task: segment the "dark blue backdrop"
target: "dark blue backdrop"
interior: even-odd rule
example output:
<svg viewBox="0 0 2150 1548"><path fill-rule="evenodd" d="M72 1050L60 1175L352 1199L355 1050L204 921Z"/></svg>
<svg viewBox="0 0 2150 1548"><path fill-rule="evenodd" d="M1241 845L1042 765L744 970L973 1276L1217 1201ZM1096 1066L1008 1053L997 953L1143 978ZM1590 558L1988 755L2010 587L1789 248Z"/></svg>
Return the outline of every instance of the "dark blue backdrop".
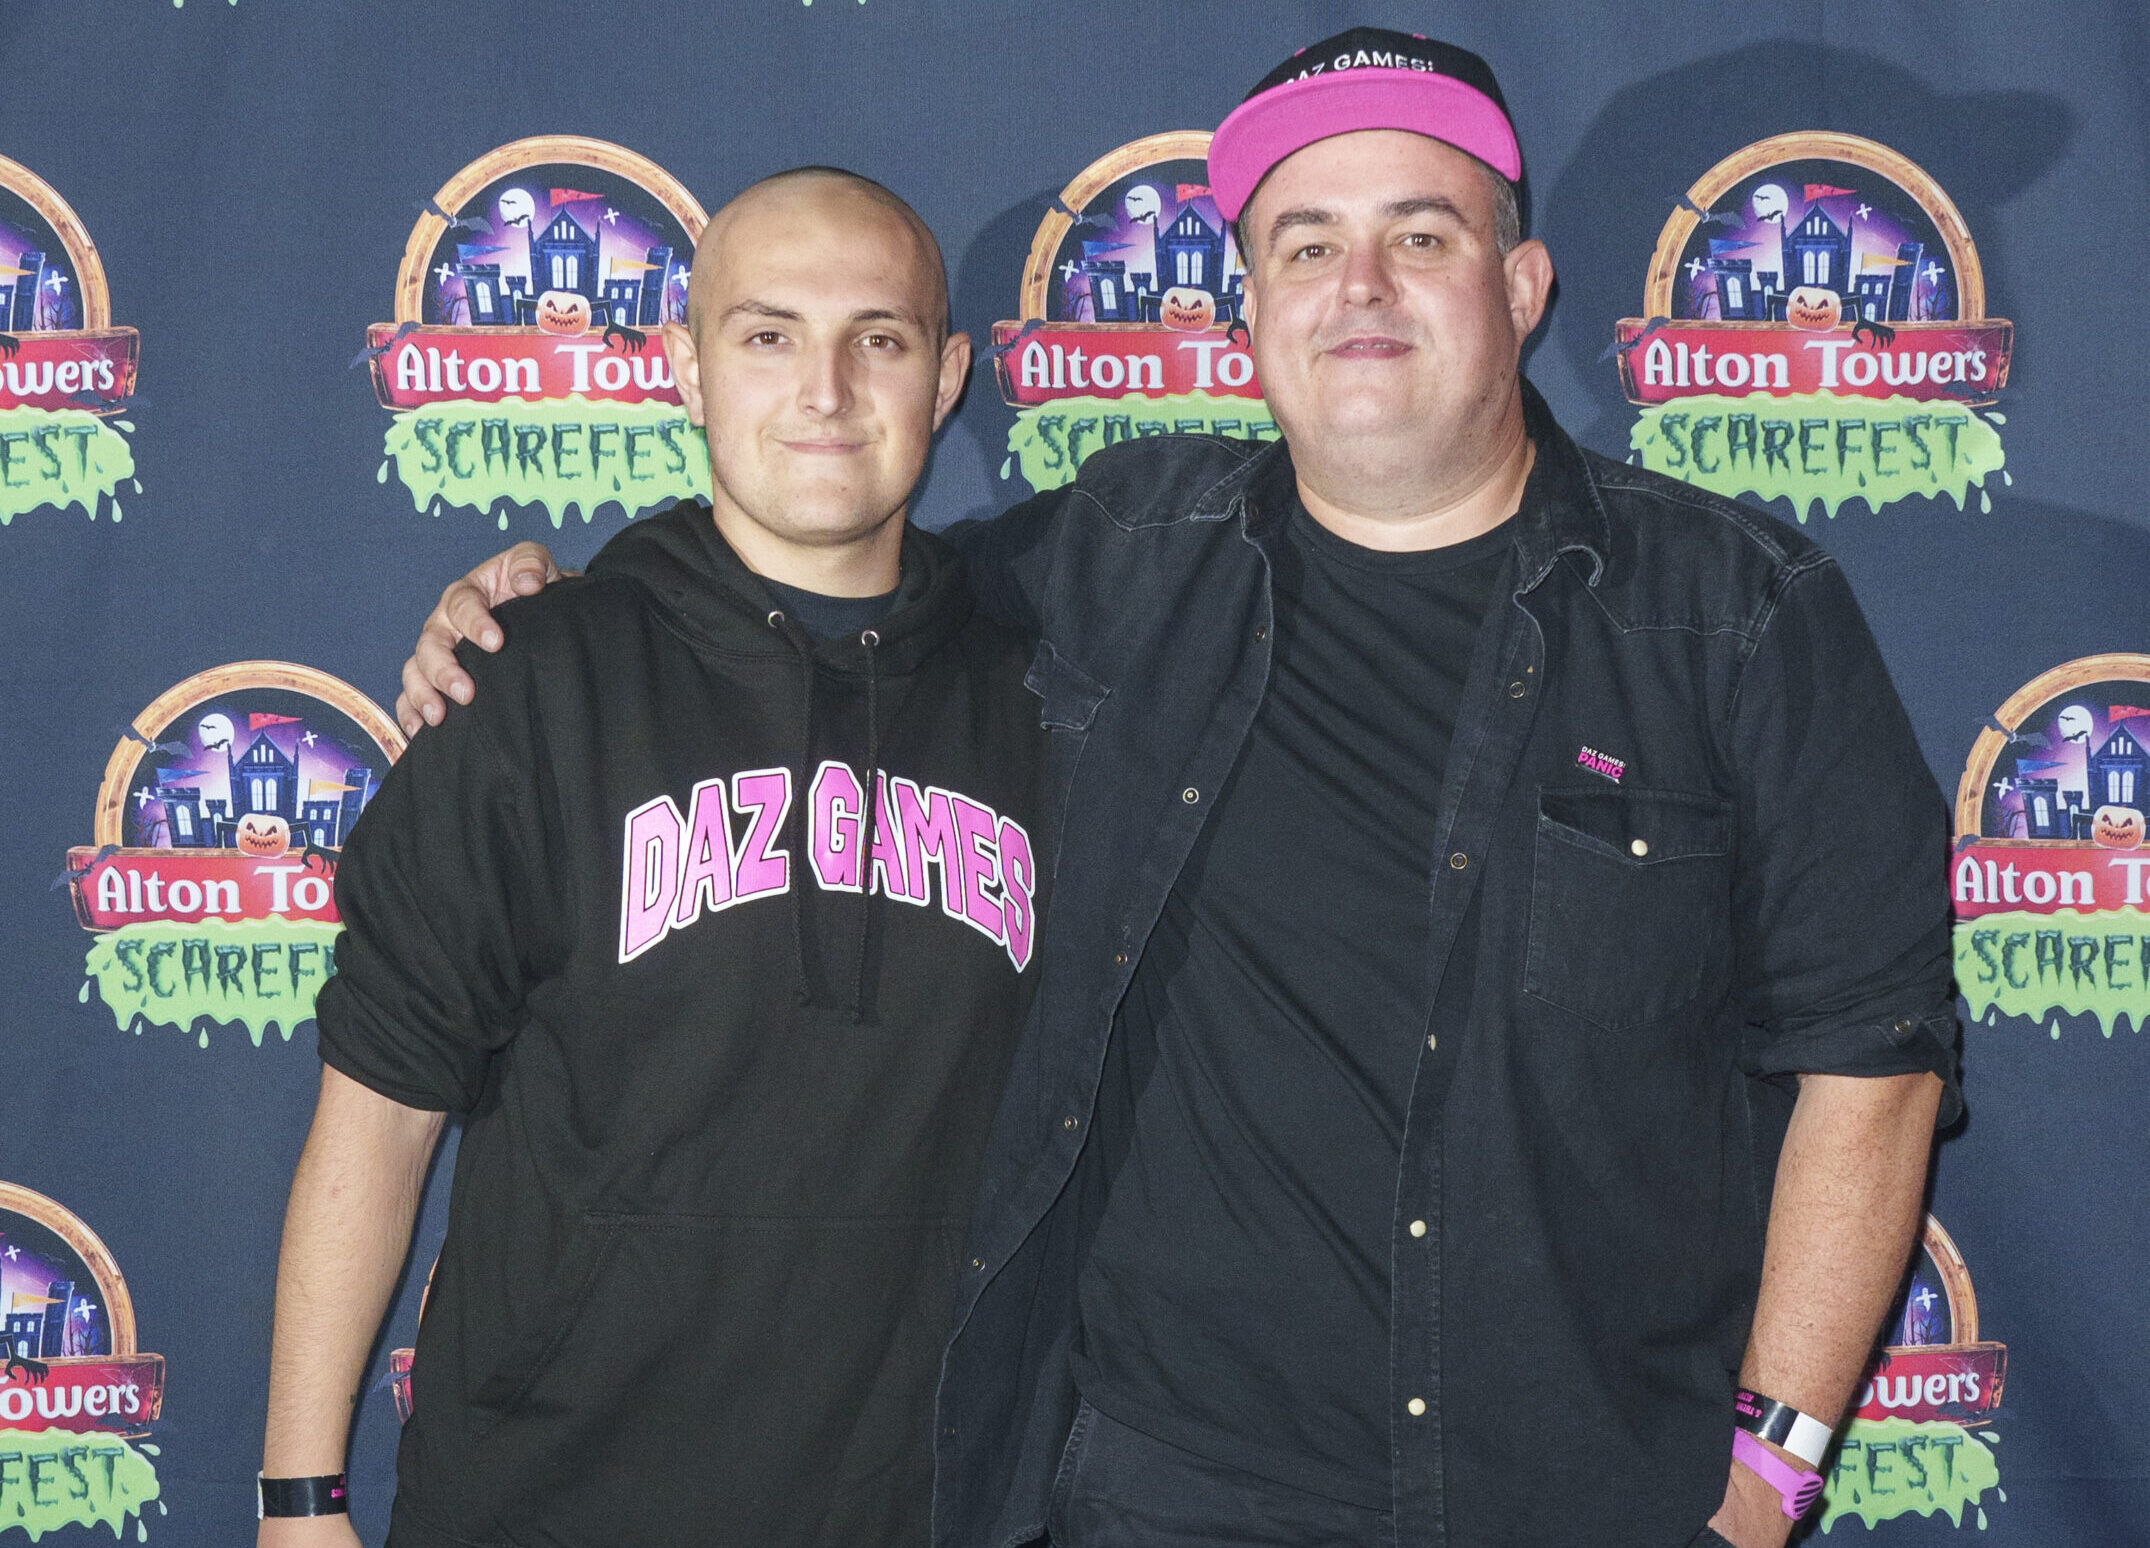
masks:
<svg viewBox="0 0 2150 1548"><path fill-rule="evenodd" d="M151 1028L130 1036L82 985L86 937L53 881L67 846L84 843L115 728L190 673L253 657L311 664L389 705L413 628L443 582L502 541L485 512L416 515L400 487L375 481L387 416L349 357L389 306L418 204L484 151L528 134L581 133L635 149L677 176L711 209L753 177L805 161L848 164L905 192L946 244L958 322L980 336L1011 316L1031 239L1053 193L1113 147L1160 130L1209 127L1284 52L1359 20L1426 31L1485 53L1501 77L1526 148L1532 229L1552 246L1561 289L1527 366L1566 424L1590 445L1624 456L1635 414L1603 352L1618 318L1640 315L1645 269L1674 198L1724 155L1783 130L1841 129L1887 144L1926 168L1961 208L1985 266L1989 310L2017 327L2004 433L2010 483L1990 482L1991 510L1916 499L1813 521L1859 589L1937 776L1952 795L1977 731L2012 692L2054 666L2098 652L2150 649L2150 525L2138 496L2148 335L2141 303L2150 51L2134 0L1960 6L1907 1L1562 5L856 0L597 5L541 0L10 0L0 11L0 148L68 199L101 251L117 321L141 330L142 366L124 518L35 510L0 530L5 704L24 736L0 746L0 1041L7 1072L0 1178L59 1200L103 1237L131 1289L143 1346L169 1360L151 1540L226 1545L250 1534L279 1216L318 1078L310 1024L289 1042ZM2134 1026L2063 1015L1966 1027L1968 1125L1944 1148L1933 1202L1974 1275L1984 1337L2008 1344L2010 1377L1996 1431L2001 1488L1978 1502L1995 1542L2150 1541L2150 1324L2143 1315L2150 1052ZM915 510L928 526L989 511L1025 490L1000 476L1012 416L985 372L939 448ZM362 1534L382 1533L398 1418L378 1387L359 1413L353 1466ZM553 530L527 510L511 526L580 562L625 519L617 509ZM1906 1513L1873 1529L1893 1542L1945 1541L1977 1524ZM410 1275L381 1349L411 1342L421 1271ZM431 1261L447 1165L437 1167L415 1262ZM0 1548L18 1528L0 1499Z"/></svg>

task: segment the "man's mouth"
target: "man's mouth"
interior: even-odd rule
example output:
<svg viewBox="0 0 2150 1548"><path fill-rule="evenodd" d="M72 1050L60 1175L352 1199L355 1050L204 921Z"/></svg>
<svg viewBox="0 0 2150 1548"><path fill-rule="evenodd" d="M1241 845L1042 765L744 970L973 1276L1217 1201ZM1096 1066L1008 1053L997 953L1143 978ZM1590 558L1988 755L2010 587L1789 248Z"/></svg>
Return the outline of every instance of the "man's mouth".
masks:
<svg viewBox="0 0 2150 1548"><path fill-rule="evenodd" d="M1382 335L1361 335L1347 339L1329 349L1327 353L1348 360L1375 360L1396 358L1410 352L1413 346L1402 340Z"/></svg>
<svg viewBox="0 0 2150 1548"><path fill-rule="evenodd" d="M788 450L805 455L836 456L854 453L863 449L865 445L864 441L851 440L802 439L779 438L779 443Z"/></svg>

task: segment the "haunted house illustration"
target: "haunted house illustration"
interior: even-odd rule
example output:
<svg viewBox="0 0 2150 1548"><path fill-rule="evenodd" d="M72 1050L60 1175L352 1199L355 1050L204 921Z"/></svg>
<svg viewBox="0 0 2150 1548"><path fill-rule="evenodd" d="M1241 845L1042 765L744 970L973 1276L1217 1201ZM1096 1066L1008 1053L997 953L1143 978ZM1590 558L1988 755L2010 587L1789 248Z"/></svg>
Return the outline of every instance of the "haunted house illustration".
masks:
<svg viewBox="0 0 2150 1548"><path fill-rule="evenodd" d="M589 302L594 324L654 328L663 321L663 300L677 267L670 245L648 247L639 272L601 277L600 239L563 207L541 231L531 222L527 274L503 275L500 263L481 261L489 250L462 246L452 271L464 281L469 324L480 326L535 325L539 297L549 290L579 295Z"/></svg>
<svg viewBox="0 0 2150 1548"><path fill-rule="evenodd" d="M43 251L26 251L19 254L15 267L21 272L11 275L0 271L0 325L15 333L35 329L37 301L48 271Z"/></svg>
<svg viewBox="0 0 2150 1548"><path fill-rule="evenodd" d="M95 1303L75 1294L75 1283L70 1280L52 1280L43 1296L25 1295L19 1290L9 1297L9 1306L0 1325L0 1351L19 1359L40 1360L105 1353L104 1341Z"/></svg>
<svg viewBox="0 0 2150 1548"><path fill-rule="evenodd" d="M1159 322L1164 291L1175 288L1200 290L1211 297L1219 324L1239 320L1242 275L1227 271L1224 229L1211 225L1191 201L1154 240L1155 269L1128 274L1126 260L1087 255L1077 267L1091 282L1092 319L1099 322ZM1086 252L1108 244L1085 244Z"/></svg>
<svg viewBox="0 0 2150 1548"><path fill-rule="evenodd" d="M198 787L159 787L169 829L164 844L174 848L234 847L238 823L249 815L261 814L281 818L290 825L294 843L310 842L323 848L339 848L363 808L372 771L362 766L345 770L342 790L301 798L297 760L285 754L266 733L259 733L243 755L227 755L230 799L203 801Z"/></svg>
<svg viewBox="0 0 2150 1548"><path fill-rule="evenodd" d="M2024 779L2017 784L2023 802L2024 838L2088 841L2095 811L2099 806L2116 806L2143 812L2150 795L2150 757L2141 741L2124 725L2116 728L2101 747L2088 757L2086 787L2063 790L2055 778Z"/></svg>
<svg viewBox="0 0 2150 1548"><path fill-rule="evenodd" d="M1719 320L1784 321L1790 291L1800 288L1825 290L1837 295L1844 315L1870 322L1908 321L1925 247L1917 241L1900 242L1893 262L1868 258L1863 267L1857 267L1850 229L1837 223L1821 202L1813 203L1796 226L1787 231L1779 224L1779 267L1757 272L1754 259L1733 254L1754 244L1710 238L1710 254L1701 269L1712 276ZM1936 267L1932 277L1938 285L1942 271Z"/></svg>

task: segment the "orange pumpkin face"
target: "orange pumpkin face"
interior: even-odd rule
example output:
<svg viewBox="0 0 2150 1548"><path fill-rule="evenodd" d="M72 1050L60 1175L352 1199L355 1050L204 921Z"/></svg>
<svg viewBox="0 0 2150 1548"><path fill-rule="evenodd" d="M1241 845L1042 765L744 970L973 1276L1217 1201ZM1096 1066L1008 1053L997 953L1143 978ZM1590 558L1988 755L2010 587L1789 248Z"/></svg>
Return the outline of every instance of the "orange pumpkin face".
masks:
<svg viewBox="0 0 2150 1548"><path fill-rule="evenodd" d="M261 813L250 813L240 819L236 829L235 846L243 854L259 857L275 857L286 853L291 845L289 824L283 818Z"/></svg>
<svg viewBox="0 0 2150 1548"><path fill-rule="evenodd" d="M1160 320L1166 326L1181 331L1207 331L1215 322L1215 307L1213 299L1207 292L1191 287L1174 287L1164 292L1160 302Z"/></svg>
<svg viewBox="0 0 2150 1548"><path fill-rule="evenodd" d="M576 293L555 290L546 292L539 298L536 314L537 326L546 333L571 336L587 332L591 323L591 309L588 299Z"/></svg>
<svg viewBox="0 0 2150 1548"><path fill-rule="evenodd" d="M1792 290L1787 298L1786 318L1791 325L1801 329L1823 331L1836 328L1842 319L1840 298L1833 292L1820 287L1803 286Z"/></svg>
<svg viewBox="0 0 2150 1548"><path fill-rule="evenodd" d="M2091 835L2097 845L2112 849L2131 850L2141 847L2145 841L2146 827L2144 814L2133 808L2107 804L2098 809L2093 816Z"/></svg>

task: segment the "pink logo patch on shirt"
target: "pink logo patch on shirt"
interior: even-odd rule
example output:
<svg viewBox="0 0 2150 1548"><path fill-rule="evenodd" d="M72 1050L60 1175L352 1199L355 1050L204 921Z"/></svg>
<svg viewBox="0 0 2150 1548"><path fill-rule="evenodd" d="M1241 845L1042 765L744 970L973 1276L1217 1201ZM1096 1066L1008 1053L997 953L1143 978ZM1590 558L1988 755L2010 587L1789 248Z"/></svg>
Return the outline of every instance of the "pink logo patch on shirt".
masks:
<svg viewBox="0 0 2150 1548"><path fill-rule="evenodd" d="M1621 781L1626 771L1626 761L1603 753L1585 744L1579 748L1576 764L1616 783Z"/></svg>

